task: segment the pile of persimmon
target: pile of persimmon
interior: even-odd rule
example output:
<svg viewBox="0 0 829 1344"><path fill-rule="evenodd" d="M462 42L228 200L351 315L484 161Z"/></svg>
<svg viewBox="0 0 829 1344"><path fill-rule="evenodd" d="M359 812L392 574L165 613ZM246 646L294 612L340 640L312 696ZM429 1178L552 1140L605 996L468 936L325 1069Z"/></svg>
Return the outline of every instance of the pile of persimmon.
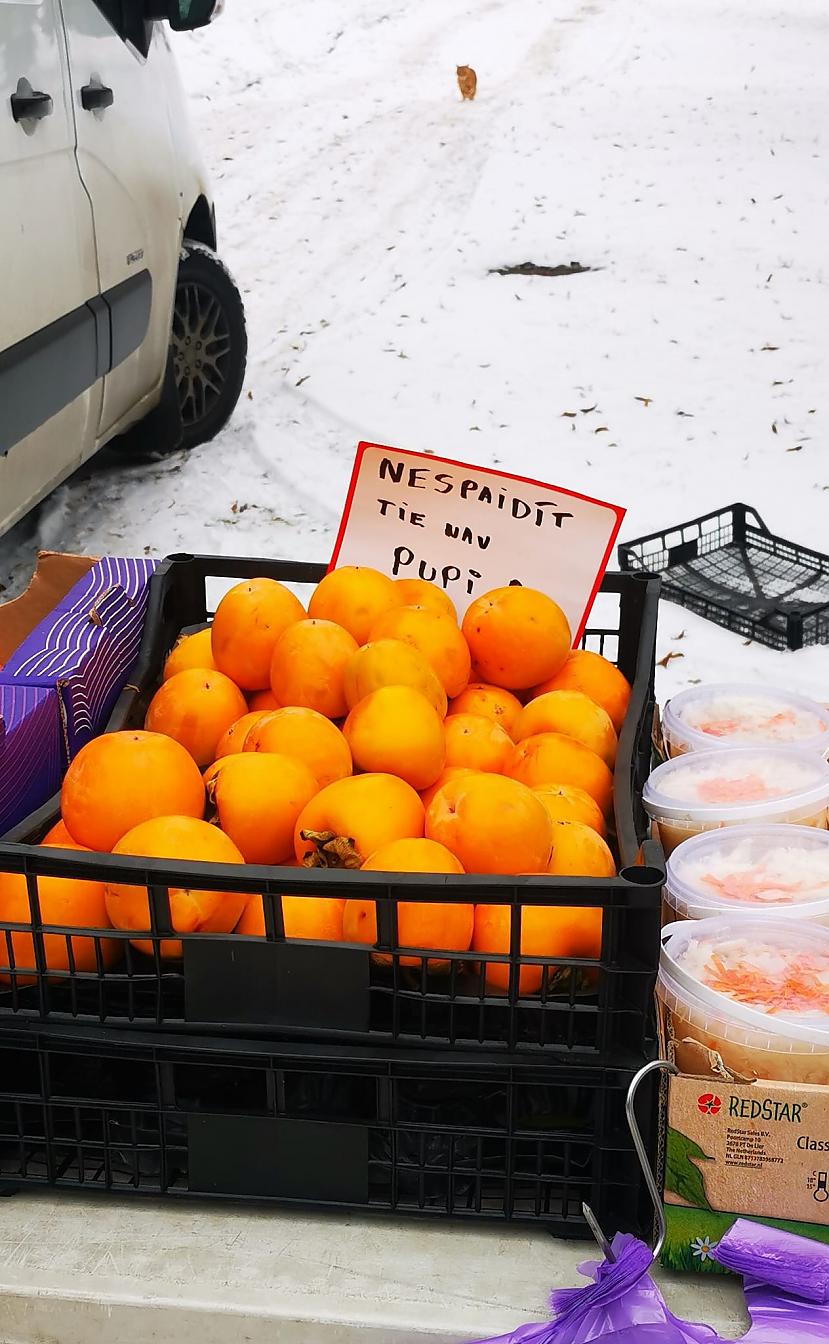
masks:
<svg viewBox="0 0 829 1344"><path fill-rule="evenodd" d="M239 583L221 600L210 628L184 636L170 653L142 729L103 735L82 748L68 769L62 789L62 820L44 843L131 856L212 863L351 868L370 872L611 877L617 870L606 839L613 798L613 766L631 688L617 668L597 653L571 649L571 632L560 606L540 592L511 585L473 600L460 622L446 593L423 580L394 581L369 568L346 567L329 572L313 592L307 610L289 589L268 577ZM418 953L401 961L438 970L448 965L439 953L506 954L510 946L510 906L403 901L398 908L398 945ZM81 883L66 878L41 881L41 915L45 923L128 931L138 951L152 951L147 891L142 885ZM286 937L377 944L377 913L373 900L286 896L281 900ZM597 957L602 943L600 910L526 905L522 911L521 952L535 957ZM265 929L262 899L186 887L168 893L172 927L177 934L205 931L262 935ZM0 877L0 919L18 918L27 903L25 878ZM95 942L82 936L72 939L75 966L96 969ZM46 948L47 965L66 969L68 939L57 934ZM486 962L486 981L495 989L509 984L508 962ZM541 964L521 968L520 991L536 993L544 976ZM15 965L32 965L31 936L16 933ZM178 937L160 943L161 956L181 956ZM100 940L106 958L117 954L116 940Z"/></svg>

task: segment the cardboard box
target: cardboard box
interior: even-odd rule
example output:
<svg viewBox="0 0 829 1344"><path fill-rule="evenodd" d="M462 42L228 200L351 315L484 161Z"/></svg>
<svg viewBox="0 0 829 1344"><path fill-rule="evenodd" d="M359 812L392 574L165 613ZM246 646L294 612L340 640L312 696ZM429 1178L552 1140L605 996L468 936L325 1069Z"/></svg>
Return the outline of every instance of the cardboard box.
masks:
<svg viewBox="0 0 829 1344"><path fill-rule="evenodd" d="M139 651L150 578L156 566L155 560L86 557L41 553L31 584L22 596L0 607L0 835L41 804L58 789L63 771L78 749L103 727Z"/></svg>
<svg viewBox="0 0 829 1344"><path fill-rule="evenodd" d="M829 1244L829 1087L732 1078L719 1059L699 1044L700 1075L682 1074L668 1080L664 1156L664 1202L666 1237L661 1263L669 1269L727 1273L709 1258L709 1252L738 1217L745 1217ZM666 1058L674 1059L664 1014L659 1027Z"/></svg>

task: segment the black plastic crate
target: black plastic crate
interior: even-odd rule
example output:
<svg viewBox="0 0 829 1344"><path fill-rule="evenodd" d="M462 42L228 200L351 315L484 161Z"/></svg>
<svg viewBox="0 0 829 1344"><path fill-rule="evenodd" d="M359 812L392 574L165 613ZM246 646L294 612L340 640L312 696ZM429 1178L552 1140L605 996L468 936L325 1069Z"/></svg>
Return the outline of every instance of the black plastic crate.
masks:
<svg viewBox="0 0 829 1344"><path fill-rule="evenodd" d="M653 1215L626 1123L624 1104L632 1073L619 1068L520 1062L442 1053L211 1040L87 1028L0 1028L0 1181L7 1191L31 1185L166 1197L207 1196L265 1200L313 1208L532 1223L566 1238L588 1235L580 1206L587 1200L603 1226L649 1236ZM656 1089L651 1078L642 1085L638 1109L650 1154L656 1147Z"/></svg>
<svg viewBox="0 0 829 1344"><path fill-rule="evenodd" d="M829 644L829 556L772 534L754 509L740 502L726 508L619 546L618 553L621 570L663 576L662 596L753 641L771 647L795 650L807 645Z"/></svg>
<svg viewBox="0 0 829 1344"><path fill-rule="evenodd" d="M510 1051L550 1051L636 1065L652 1034L652 992L658 956L663 859L659 847L650 840L640 792L649 771L658 580L608 574L601 595L605 620L588 628L584 643L615 659L633 684L632 704L620 737L615 779L616 841L621 871L616 879L453 877L270 868L212 866L122 858L31 848L58 814L56 799L0 843L0 869L27 875L34 944L27 975L15 958L11 923L0 924L0 1017L229 1033L245 1033ZM295 584L314 584L325 570L320 565L175 556L163 565L152 584L147 627L140 660L110 722L110 730L140 724L166 654L182 628L205 623L221 593L208 597L210 583L265 574ZM445 973L433 974L426 957L415 967L407 966L397 937L397 907L401 900L503 904L511 907L511 952L497 959L511 967L505 994L486 986L480 964L467 953L444 952ZM130 881L148 889L153 955L137 952L126 932L83 930L96 940L91 968L76 966L68 929L44 924L40 917L39 882L47 875ZM266 936L260 940L229 935L182 935L183 960L161 960L160 943L171 934L168 888L184 885L265 895ZM285 941L280 895L370 898L377 901L379 941L389 964L380 965L365 948ZM598 959L520 956L520 909L529 904L602 908L602 948ZM70 968L46 973L43 933L62 936ZM520 967L542 966L539 992L521 994ZM115 964L104 966L104 938L118 944Z"/></svg>

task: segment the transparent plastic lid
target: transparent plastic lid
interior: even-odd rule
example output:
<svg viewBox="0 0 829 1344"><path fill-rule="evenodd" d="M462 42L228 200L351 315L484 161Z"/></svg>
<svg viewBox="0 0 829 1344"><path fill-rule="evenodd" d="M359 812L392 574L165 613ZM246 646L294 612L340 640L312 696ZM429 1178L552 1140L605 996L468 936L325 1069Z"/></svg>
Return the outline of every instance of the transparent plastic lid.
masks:
<svg viewBox="0 0 829 1344"><path fill-rule="evenodd" d="M724 1022L804 1042L829 1050L829 929L807 921L786 919L781 916L727 916L695 921L683 921L663 928L660 974L672 988L675 996L689 1005L717 1014Z"/></svg>
<svg viewBox="0 0 829 1344"><path fill-rule="evenodd" d="M643 802L649 814L657 818L705 822L721 822L779 820L790 814L796 819L818 814L829 805L829 763L814 754L794 748L765 746L730 748L681 755L665 762L653 771L643 790Z"/></svg>
<svg viewBox="0 0 829 1344"><path fill-rule="evenodd" d="M804 826L782 825L746 825L703 832L681 843L668 860L664 899L681 916L699 920L720 913L760 914L766 912L820 920L829 919L829 831Z"/></svg>
<svg viewBox="0 0 829 1344"><path fill-rule="evenodd" d="M663 714L663 732L671 745L692 751L765 743L796 746L823 756L829 755L829 709L804 696L781 689L754 684L722 683L690 688L676 695L666 704Z"/></svg>

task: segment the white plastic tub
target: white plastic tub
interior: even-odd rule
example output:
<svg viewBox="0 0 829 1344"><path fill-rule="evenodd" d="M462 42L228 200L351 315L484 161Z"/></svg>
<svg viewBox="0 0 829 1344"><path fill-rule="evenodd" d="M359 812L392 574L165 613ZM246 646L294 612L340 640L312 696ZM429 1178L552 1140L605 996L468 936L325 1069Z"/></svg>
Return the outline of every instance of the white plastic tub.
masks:
<svg viewBox="0 0 829 1344"><path fill-rule="evenodd" d="M784 823L826 828L829 803L829 764L818 756L794 748L768 747L732 748L680 755L654 769L643 791L643 804L656 826L666 854L670 854L684 839L720 827L751 823Z"/></svg>
<svg viewBox="0 0 829 1344"><path fill-rule="evenodd" d="M829 926L829 831L793 825L760 825L720 829L693 837L675 849L668 861L664 896L666 921L684 919L697 920L725 914L762 916L766 914L808 919Z"/></svg>
<svg viewBox="0 0 829 1344"><path fill-rule="evenodd" d="M723 683L690 688L674 696L665 706L662 718L663 735L669 755L673 757L688 752L721 748L764 744L794 746L826 757L829 753L829 710L807 697L780 689L760 685Z"/></svg>
<svg viewBox="0 0 829 1344"><path fill-rule="evenodd" d="M737 1077L829 1085L829 929L806 921L766 916L729 916L693 922L685 921L665 927L657 986L680 1072L700 1073L700 1044L718 1055L727 1069Z"/></svg>

